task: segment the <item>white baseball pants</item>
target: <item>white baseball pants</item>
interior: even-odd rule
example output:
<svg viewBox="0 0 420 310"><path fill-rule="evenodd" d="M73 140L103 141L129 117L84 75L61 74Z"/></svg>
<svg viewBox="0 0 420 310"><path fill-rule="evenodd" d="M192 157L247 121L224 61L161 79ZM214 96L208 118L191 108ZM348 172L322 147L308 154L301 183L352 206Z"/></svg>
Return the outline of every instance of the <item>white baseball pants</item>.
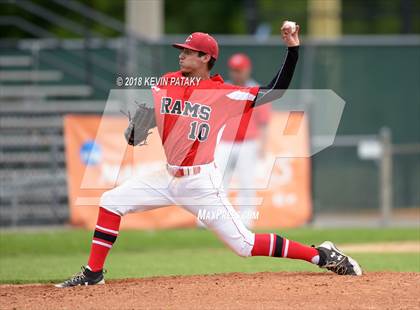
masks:
<svg viewBox="0 0 420 310"><path fill-rule="evenodd" d="M222 176L213 163L200 166L201 172L192 176L175 177L171 176L165 167L160 171L144 176L133 177L117 187L104 193L100 203L102 207L121 216L128 213L146 211L170 205L179 205L199 218L210 229L230 248L238 255L245 257L250 256L254 241L254 234L245 227L237 213L229 202L222 187Z"/></svg>

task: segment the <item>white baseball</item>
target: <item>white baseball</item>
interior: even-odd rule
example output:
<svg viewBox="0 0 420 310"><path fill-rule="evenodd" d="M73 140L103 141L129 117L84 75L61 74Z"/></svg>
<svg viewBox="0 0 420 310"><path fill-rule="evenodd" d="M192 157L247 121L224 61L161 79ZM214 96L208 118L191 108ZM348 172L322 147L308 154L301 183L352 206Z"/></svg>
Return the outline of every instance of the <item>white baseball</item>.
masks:
<svg viewBox="0 0 420 310"><path fill-rule="evenodd" d="M291 29L291 33L294 33L296 30L296 23L292 21L285 21L285 23L283 25L284 28L289 28Z"/></svg>

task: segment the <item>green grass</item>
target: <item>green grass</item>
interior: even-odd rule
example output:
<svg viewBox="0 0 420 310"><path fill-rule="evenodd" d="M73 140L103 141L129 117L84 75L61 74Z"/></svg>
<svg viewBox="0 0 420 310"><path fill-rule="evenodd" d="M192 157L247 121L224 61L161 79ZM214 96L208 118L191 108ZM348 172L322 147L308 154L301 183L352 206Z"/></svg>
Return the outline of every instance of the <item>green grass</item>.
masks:
<svg viewBox="0 0 420 310"><path fill-rule="evenodd" d="M281 259L260 257L244 259L236 256L223 246L212 233L204 230L172 230L155 232L126 231L122 232L106 264L108 271L107 278L130 278L169 275L203 274L227 272L292 271L318 271L320 270L304 262ZM65 278L77 271L86 262L90 245L91 232L82 230L59 230L61 231L19 233L13 232L0 232L0 283L50 282ZM420 232L416 229L313 229L305 228L284 231L281 234L291 239L310 244L318 244L327 238L339 244L393 241L420 241ZM388 270L393 271L411 271L420 272L420 253L385 253L381 254L355 253L353 257L360 261L365 270L370 271Z"/></svg>

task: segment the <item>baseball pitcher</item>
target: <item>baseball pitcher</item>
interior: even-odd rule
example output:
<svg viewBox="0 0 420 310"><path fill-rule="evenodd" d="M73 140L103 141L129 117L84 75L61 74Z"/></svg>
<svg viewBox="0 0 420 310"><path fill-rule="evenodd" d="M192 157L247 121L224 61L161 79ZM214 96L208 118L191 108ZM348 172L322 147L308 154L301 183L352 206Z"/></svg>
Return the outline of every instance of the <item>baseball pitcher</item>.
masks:
<svg viewBox="0 0 420 310"><path fill-rule="evenodd" d="M204 211L219 215L201 218L207 227L211 230L236 254L243 257L266 256L303 260L341 275L361 275L362 271L357 262L337 249L333 243L326 241L318 247L307 246L273 233L254 233L247 229L228 200L222 186L222 177L214 161L215 148L222 129L228 119L242 114L254 108L279 98L289 86L298 60L299 40L299 25L295 31L285 23L282 28L282 38L288 48L286 57L278 72L267 86L243 87L225 84L220 75L210 75L210 71L218 57L219 51L217 41L209 34L198 32L193 33L183 42L172 45L180 50L179 59L180 70L163 76L175 80L183 80L187 78L199 78L200 82L194 85L186 83L164 83L153 87L154 109L140 104L135 114L129 116L129 125L125 133L129 145L143 144L152 128L156 126L161 139L168 163L163 171L144 176L131 178L119 186L104 193L101 198L97 224L93 236L90 254L87 264L81 271L62 283L55 285L59 287L104 284L103 268L107 255L118 237L121 217L128 213L144 211L175 204L181 206L196 216Z"/></svg>

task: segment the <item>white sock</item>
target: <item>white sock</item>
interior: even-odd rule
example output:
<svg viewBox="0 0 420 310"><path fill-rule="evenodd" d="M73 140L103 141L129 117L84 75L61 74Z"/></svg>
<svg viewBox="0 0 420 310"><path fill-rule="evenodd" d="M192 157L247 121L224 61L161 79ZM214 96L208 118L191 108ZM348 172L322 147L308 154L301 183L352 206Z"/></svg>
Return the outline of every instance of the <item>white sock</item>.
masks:
<svg viewBox="0 0 420 310"><path fill-rule="evenodd" d="M320 259L319 255L315 255L317 256L314 256L311 260L312 263L318 265L319 263L319 259Z"/></svg>

